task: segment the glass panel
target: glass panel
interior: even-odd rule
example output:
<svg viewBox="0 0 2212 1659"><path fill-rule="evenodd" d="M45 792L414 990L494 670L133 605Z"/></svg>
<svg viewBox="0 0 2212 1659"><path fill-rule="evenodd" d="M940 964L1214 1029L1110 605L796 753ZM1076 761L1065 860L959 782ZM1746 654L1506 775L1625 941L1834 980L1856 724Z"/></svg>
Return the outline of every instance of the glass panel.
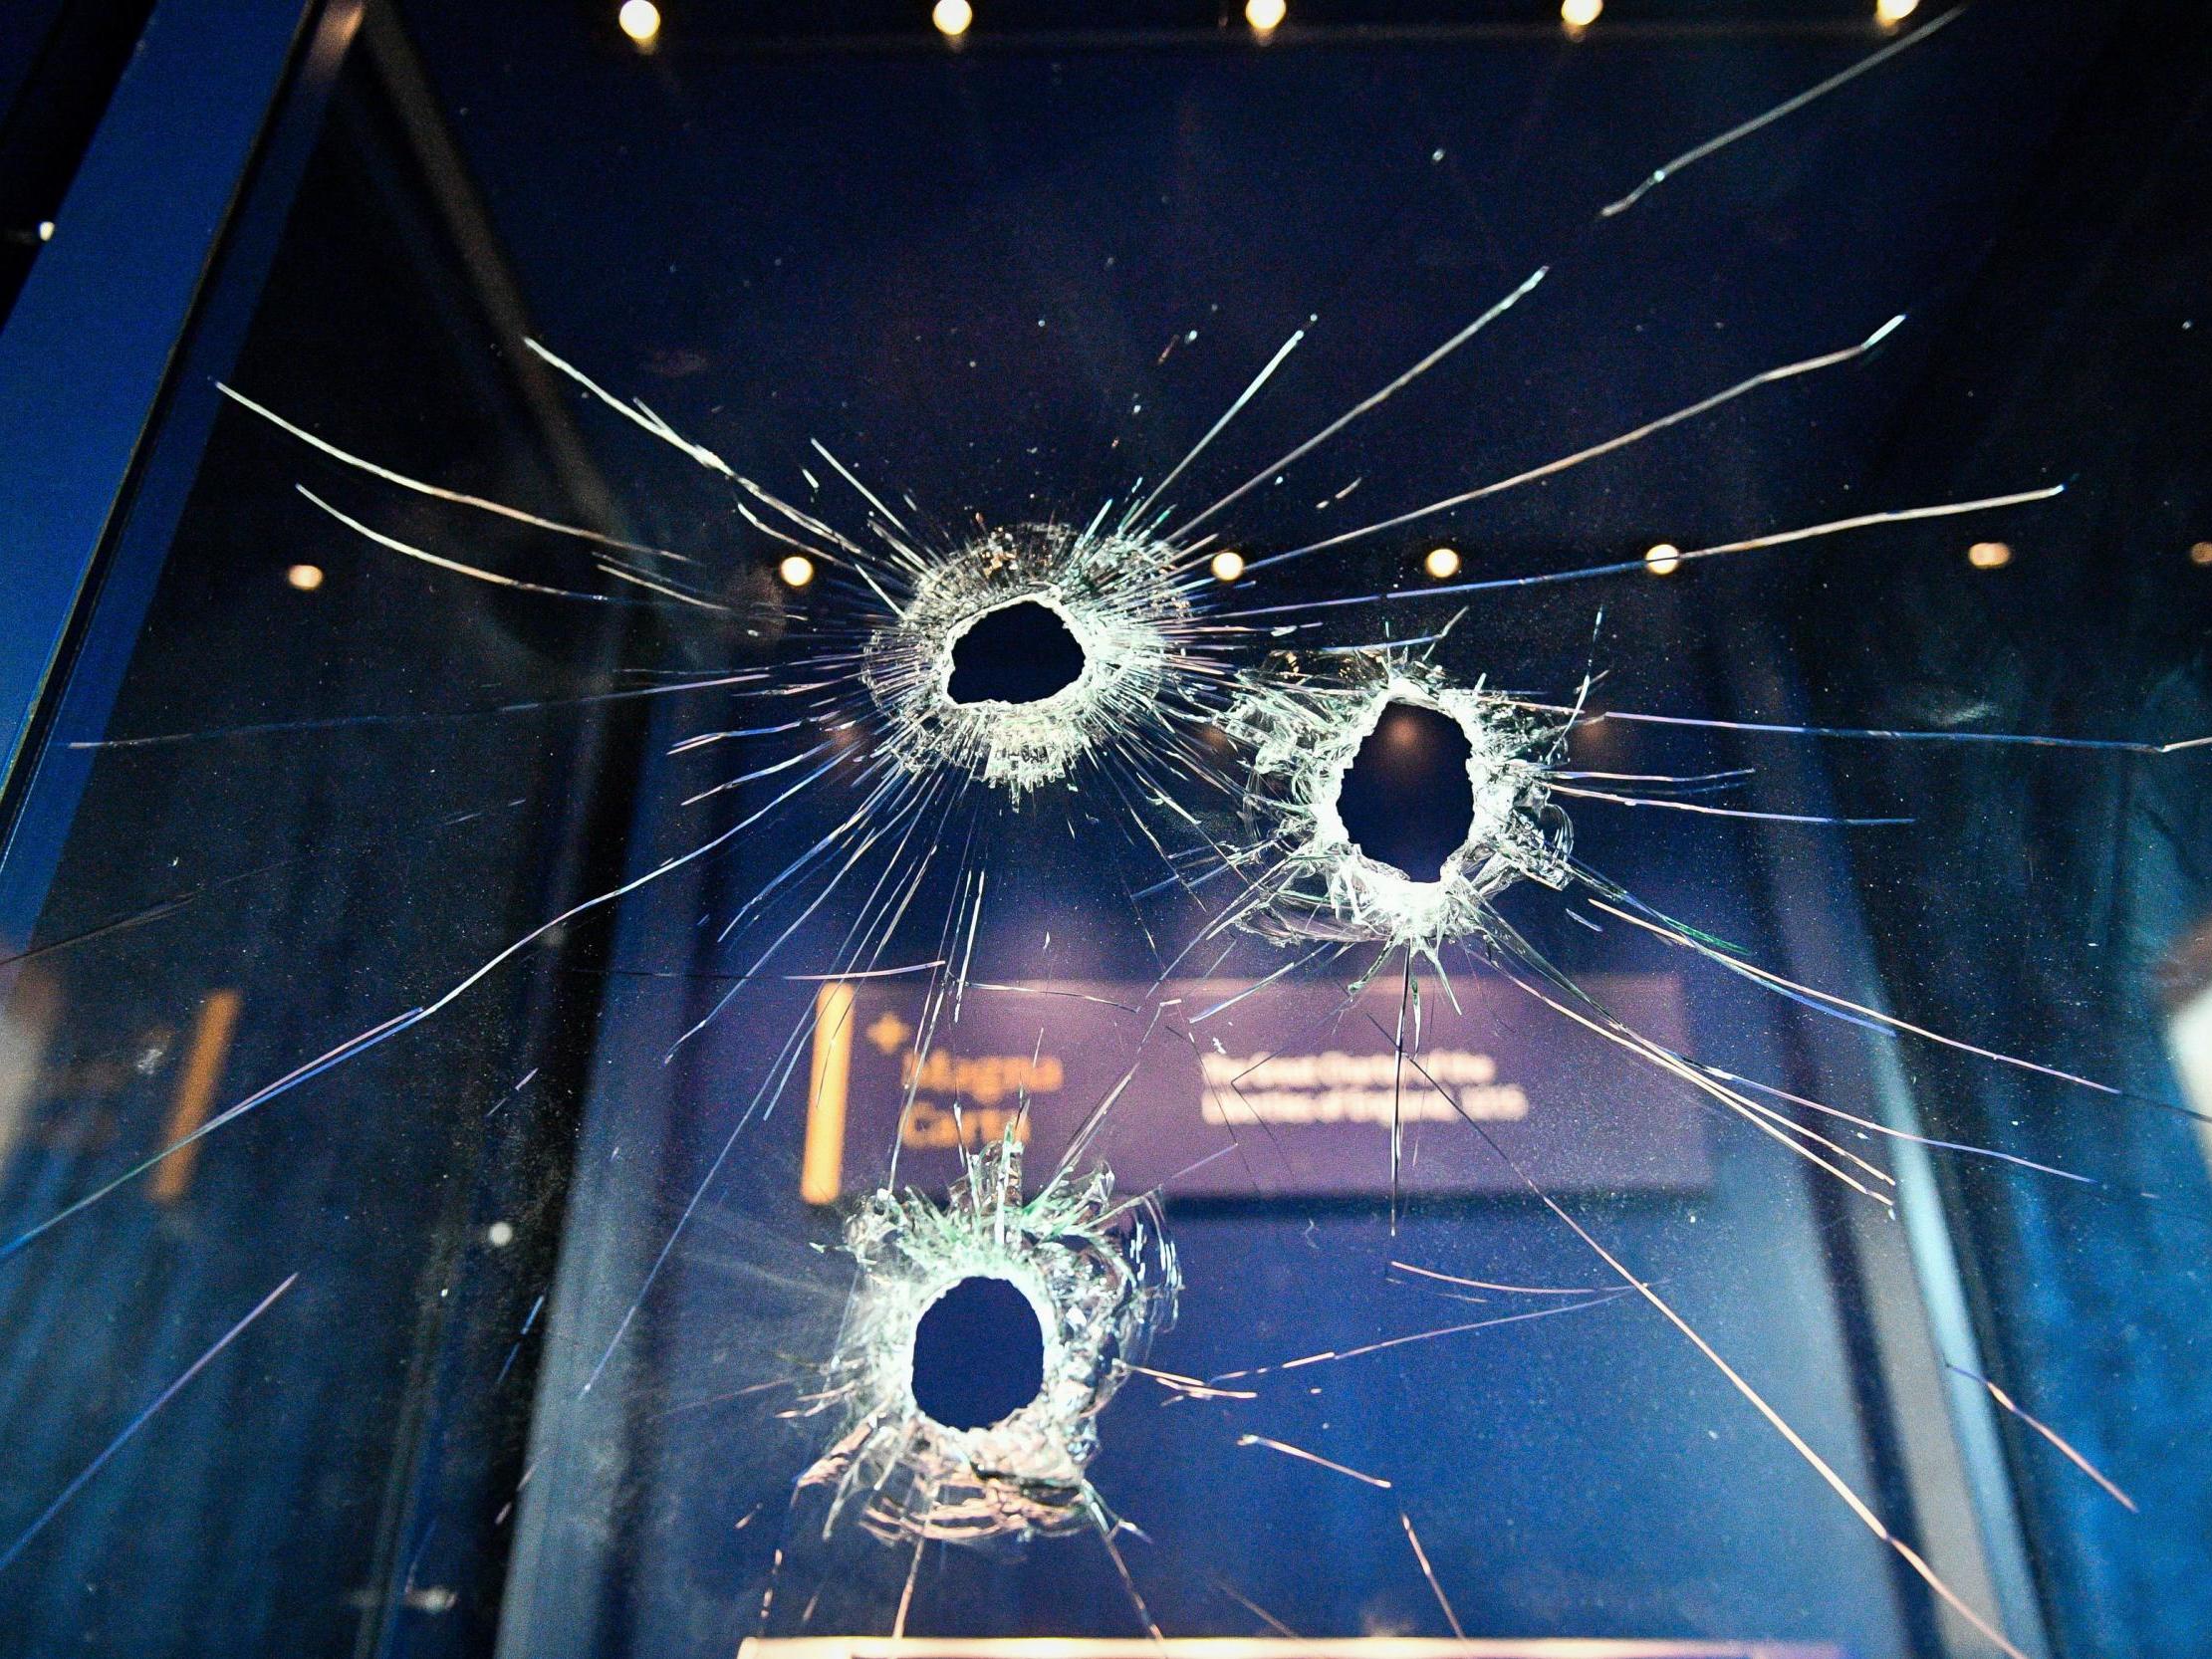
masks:
<svg viewBox="0 0 2212 1659"><path fill-rule="evenodd" d="M494 1382L547 1269L566 1187L572 1077L591 1045L593 945L534 951L445 1018L393 1024L591 883L617 875L622 705L577 701L608 688L633 611L468 583L365 544L301 493L376 517L384 533L436 540L442 504L383 493L234 405L217 418L172 538L148 488L122 534L71 707L97 704L97 663L118 656L115 616L140 569L159 573L106 724L57 726L7 865L8 914L37 920L11 943L0 1144L11 1449L4 1475L9 1652L338 1650L369 1638L404 1604L489 1638L499 1565L487 1523L516 1480L529 1371ZM364 51L354 55L227 383L310 418L327 438L546 514L591 510L598 489L579 450L513 375L484 247L432 191ZM397 1541L421 1492L439 1493L448 1576L409 1587ZM154 453L188 468L216 341L201 337ZM492 517L469 528L472 554L528 563L543 557L535 532ZM465 1375L467 1410L437 1403Z"/></svg>
<svg viewBox="0 0 2212 1659"><path fill-rule="evenodd" d="M1852 1655L2183 1651L2212 1615L2191 1560L2207 1506L2198 1368L2204 980L2204 700L2203 233L2188 18L2154 31L2053 5L1870 25L1861 6L1752 18L1444 21L1405 13L1092 31L1025 15L797 33L690 15L441 7L373 11L342 79L174 533L140 510L114 551L160 573L146 617L95 617L129 661L103 722L55 729L13 853L0 1174L13 1457L0 1479L8 1652L273 1649L790 1656L792 1638L1092 1639L1445 1640L1460 1651Z"/></svg>

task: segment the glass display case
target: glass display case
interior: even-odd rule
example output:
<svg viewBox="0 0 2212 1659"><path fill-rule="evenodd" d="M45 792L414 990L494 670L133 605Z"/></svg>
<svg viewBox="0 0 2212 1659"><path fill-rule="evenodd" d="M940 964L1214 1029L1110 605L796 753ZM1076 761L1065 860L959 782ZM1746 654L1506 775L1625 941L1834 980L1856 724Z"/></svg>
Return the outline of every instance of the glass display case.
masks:
<svg viewBox="0 0 2212 1659"><path fill-rule="evenodd" d="M1760 4L646 6L161 1L0 338L9 748L0 867L0 1653L1298 1659L2183 1654L2211 1633L2212 1384L2205 1381L2212 567L2208 20L2190 6Z"/></svg>

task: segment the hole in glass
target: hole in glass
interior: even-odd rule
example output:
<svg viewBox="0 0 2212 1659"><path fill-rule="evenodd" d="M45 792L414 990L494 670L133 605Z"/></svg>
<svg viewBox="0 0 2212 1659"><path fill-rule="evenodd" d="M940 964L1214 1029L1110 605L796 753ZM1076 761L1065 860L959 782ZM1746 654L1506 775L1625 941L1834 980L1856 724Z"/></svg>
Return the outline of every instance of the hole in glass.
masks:
<svg viewBox="0 0 2212 1659"><path fill-rule="evenodd" d="M946 691L952 702L965 705L987 701L1021 704L1043 701L1076 682L1085 665L1085 653L1060 613L1034 599L1023 599L986 612L955 639L951 647L952 669Z"/></svg>
<svg viewBox="0 0 2212 1659"><path fill-rule="evenodd" d="M1439 880L1445 859L1465 842L1472 827L1474 798L1467 770L1472 746L1456 721L1435 709L1392 701L1359 748L1344 778L1338 800L1339 815L1351 841L1366 857L1396 867L1418 882Z"/></svg>
<svg viewBox="0 0 2212 1659"><path fill-rule="evenodd" d="M999 1423L1036 1399L1043 1385L1044 1329L1028 1298L1008 1280L972 1276L956 1283L925 1309L914 1328L912 1392L921 1411L935 1422L952 1429L979 1429Z"/></svg>

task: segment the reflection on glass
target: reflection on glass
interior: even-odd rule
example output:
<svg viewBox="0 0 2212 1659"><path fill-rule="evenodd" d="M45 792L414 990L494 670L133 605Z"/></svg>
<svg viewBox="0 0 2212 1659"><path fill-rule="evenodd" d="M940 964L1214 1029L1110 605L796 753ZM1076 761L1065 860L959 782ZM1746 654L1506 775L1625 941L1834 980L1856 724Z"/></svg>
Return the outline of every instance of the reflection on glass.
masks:
<svg viewBox="0 0 2212 1659"><path fill-rule="evenodd" d="M1404 1637L1709 1655L2183 1651L2204 1621L2197 1246L2205 1082L2203 604L2183 514L2202 475L2184 313L2205 249L2096 199L2181 200L2188 157L2124 142L2182 78L2055 4L2001 27L1885 6L1833 29L1652 30L1574 4L1525 28L1352 32L1253 4L1243 33L1044 34L945 1L896 41L780 43L641 4L560 21L376 9L343 67L265 281L225 266L244 340L200 339L173 395L219 411L202 454L173 413L147 446L194 481L172 527L139 507L110 555L152 587L142 619L103 599L10 843L0 1058L0 1294L18 1454L0 1482L1 1652L287 1650L823 1654L893 1636L1011 1654L1080 1636L1128 1652L1218 1635L1279 1656ZM2008 250L1963 288L1960 249ZM2117 616L2083 597L2124 573Z"/></svg>

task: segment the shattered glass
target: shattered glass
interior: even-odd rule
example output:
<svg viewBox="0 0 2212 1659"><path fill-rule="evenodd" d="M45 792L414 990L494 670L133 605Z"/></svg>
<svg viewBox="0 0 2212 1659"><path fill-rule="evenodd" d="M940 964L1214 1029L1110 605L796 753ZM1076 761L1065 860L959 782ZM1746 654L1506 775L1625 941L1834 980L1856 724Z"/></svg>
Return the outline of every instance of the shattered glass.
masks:
<svg viewBox="0 0 2212 1659"><path fill-rule="evenodd" d="M0 1108L0 1347L16 1445L0 1490L1 1650L825 1655L1088 1636L1131 1654L1194 1636L1448 1653L1961 1655L2186 1651L2212 1622L2191 1542L2211 1524L2203 1322L2206 639L2200 318L2212 243L2180 184L2205 142L2185 75L2108 19L2040 4L1918 17L1377 28L768 36L675 11L651 53L581 17L370 8L237 350L198 346L151 451L181 479L172 523L147 491L112 557L146 577L142 616L110 585L8 846ZM2130 209L2091 204L2131 132L2177 132ZM2087 613L2100 573L2125 565L2122 614ZM2057 238L2037 191L2066 190L2080 222Z"/></svg>

